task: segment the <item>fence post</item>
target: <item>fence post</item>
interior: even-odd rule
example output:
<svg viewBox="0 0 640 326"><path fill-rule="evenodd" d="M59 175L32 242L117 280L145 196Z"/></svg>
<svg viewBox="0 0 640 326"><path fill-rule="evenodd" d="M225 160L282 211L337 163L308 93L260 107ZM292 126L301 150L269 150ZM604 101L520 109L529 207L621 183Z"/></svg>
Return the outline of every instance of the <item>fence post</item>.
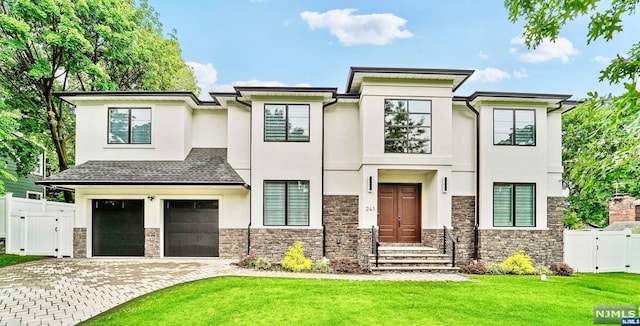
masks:
<svg viewBox="0 0 640 326"><path fill-rule="evenodd" d="M56 224L55 230L56 234L56 257L58 258L62 258L62 252L61 248L62 240L61 242L62 226L62 220L61 222L62 217L61 210L55 212Z"/></svg>
<svg viewBox="0 0 640 326"><path fill-rule="evenodd" d="M6 221L3 221L5 228L5 252L10 253L13 249L10 244L10 239L11 221L12 203L13 193L7 192L4 197L5 203L5 208L4 212L0 212L2 215L3 213Z"/></svg>
<svg viewBox="0 0 640 326"><path fill-rule="evenodd" d="M28 234L27 229L28 229L27 224L27 212L23 211L19 211L20 221L22 228L22 242L19 247L21 257L22 256L26 256L27 248L27 242L28 244L27 238Z"/></svg>

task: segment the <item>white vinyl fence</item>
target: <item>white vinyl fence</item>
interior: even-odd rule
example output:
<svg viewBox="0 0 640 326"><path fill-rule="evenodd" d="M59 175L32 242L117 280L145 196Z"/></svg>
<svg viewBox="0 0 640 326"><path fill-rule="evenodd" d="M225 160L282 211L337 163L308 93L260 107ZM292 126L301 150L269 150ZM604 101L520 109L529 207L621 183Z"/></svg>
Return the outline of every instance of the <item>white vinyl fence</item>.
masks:
<svg viewBox="0 0 640 326"><path fill-rule="evenodd" d="M578 272L593 272L597 273L606 272L623 272L640 273L640 234L632 234L630 230L618 231L588 230L564 230L564 261Z"/></svg>
<svg viewBox="0 0 640 326"><path fill-rule="evenodd" d="M73 255L73 223L75 211L75 205L71 204L19 198L14 198L8 193L0 197L0 238L5 237L6 252L10 254L29 255L40 255L61 257Z"/></svg>

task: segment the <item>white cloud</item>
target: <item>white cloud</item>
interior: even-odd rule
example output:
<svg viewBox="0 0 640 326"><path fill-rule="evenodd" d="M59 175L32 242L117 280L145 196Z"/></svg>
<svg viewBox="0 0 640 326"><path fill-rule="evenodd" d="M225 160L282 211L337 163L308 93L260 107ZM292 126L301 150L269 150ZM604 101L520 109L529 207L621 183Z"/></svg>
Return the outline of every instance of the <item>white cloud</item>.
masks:
<svg viewBox="0 0 640 326"><path fill-rule="evenodd" d="M599 55L597 55L592 59L596 62L604 64L609 64L611 60L610 58Z"/></svg>
<svg viewBox="0 0 640 326"><path fill-rule="evenodd" d="M407 21L402 18L389 13L355 15L356 9L335 9L322 13L305 11L299 15L308 25L311 30L322 29L328 29L332 35L336 36L341 43L348 46L368 44L375 45L387 45L394 39L410 38L414 35L404 27Z"/></svg>
<svg viewBox="0 0 640 326"><path fill-rule="evenodd" d="M524 45L524 38L520 36L511 39L511 44L517 45L517 47L510 48L509 52L518 56L521 61L536 63L539 62L546 62L555 59L559 59L564 63L568 62L575 56L576 56L582 53L575 48L572 42L564 37L560 37L553 41L547 38L541 42L536 49L527 49Z"/></svg>
<svg viewBox="0 0 640 326"><path fill-rule="evenodd" d="M478 56L480 59L485 60L489 58L489 55L483 52L484 51L479 51L481 52L478 55Z"/></svg>
<svg viewBox="0 0 640 326"><path fill-rule="evenodd" d="M470 82L487 83L494 83L499 82L505 79L509 79L511 78L510 74L506 72L496 68L489 68L478 70L477 69L469 79Z"/></svg>
<svg viewBox="0 0 640 326"><path fill-rule="evenodd" d="M527 78L528 76L527 70L523 68L521 68L518 70L513 71L512 76L518 79Z"/></svg>

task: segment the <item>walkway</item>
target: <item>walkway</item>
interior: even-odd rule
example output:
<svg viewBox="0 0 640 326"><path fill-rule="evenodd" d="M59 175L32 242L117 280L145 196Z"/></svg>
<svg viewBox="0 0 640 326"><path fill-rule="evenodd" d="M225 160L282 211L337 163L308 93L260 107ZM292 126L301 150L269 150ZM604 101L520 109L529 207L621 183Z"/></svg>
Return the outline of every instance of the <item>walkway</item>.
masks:
<svg viewBox="0 0 640 326"><path fill-rule="evenodd" d="M466 277L455 274L432 274L426 273L362 275L328 274L299 274L279 272L260 272L243 269L230 265L233 260L215 259L194 260L190 259L49 259L0 268L0 326L11 325L74 325L137 297L150 292L177 284L200 279L218 276L254 276L277 277L322 278L353 280L402 280L425 281L466 281Z"/></svg>

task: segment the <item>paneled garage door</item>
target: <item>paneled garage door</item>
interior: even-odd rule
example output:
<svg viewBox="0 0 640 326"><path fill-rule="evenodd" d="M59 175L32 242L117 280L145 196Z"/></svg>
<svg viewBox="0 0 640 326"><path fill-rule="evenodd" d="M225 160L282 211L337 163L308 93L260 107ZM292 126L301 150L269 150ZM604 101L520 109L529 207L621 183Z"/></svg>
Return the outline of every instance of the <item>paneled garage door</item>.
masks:
<svg viewBox="0 0 640 326"><path fill-rule="evenodd" d="M92 256L144 256L144 204L143 200L93 200L92 204Z"/></svg>
<svg viewBox="0 0 640 326"><path fill-rule="evenodd" d="M206 201L200 200L172 200L165 201L164 218L164 256L171 257L215 257L219 256L219 231L218 222L219 218L218 205L218 200L212 200Z"/></svg>

